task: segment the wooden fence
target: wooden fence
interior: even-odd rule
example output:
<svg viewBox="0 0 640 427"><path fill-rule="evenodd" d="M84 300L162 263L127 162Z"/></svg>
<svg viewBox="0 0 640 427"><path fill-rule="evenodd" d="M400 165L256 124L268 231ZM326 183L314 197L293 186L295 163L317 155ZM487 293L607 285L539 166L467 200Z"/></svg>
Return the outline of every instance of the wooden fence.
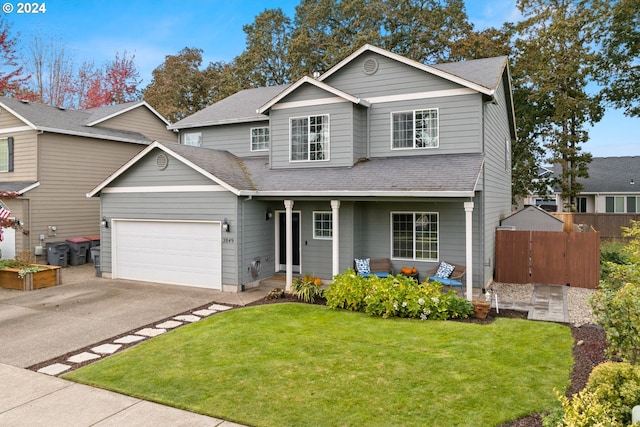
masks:
<svg viewBox="0 0 640 427"><path fill-rule="evenodd" d="M505 283L515 283L556 284L595 289L598 285L600 273L600 236L598 232L568 232L526 231L496 230L496 260L495 281Z"/></svg>
<svg viewBox="0 0 640 427"><path fill-rule="evenodd" d="M568 228L565 228L565 231L573 229L573 225L585 224L590 226L595 230L599 232L601 239L608 240L617 240L622 239L621 231L621 227L629 227L632 220L640 221L640 214L612 213L553 213L554 216L563 220Z"/></svg>

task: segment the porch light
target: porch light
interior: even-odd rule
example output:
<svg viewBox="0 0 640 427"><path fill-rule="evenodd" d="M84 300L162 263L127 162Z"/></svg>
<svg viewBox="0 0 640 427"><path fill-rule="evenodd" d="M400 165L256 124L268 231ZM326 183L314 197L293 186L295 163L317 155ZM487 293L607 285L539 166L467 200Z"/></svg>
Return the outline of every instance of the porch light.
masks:
<svg viewBox="0 0 640 427"><path fill-rule="evenodd" d="M103 216L101 220L101 226L105 228L109 228L109 222L106 217Z"/></svg>
<svg viewBox="0 0 640 427"><path fill-rule="evenodd" d="M224 218L223 222L222 220L222 227L225 232L230 232L230 226L228 222L227 218Z"/></svg>
<svg viewBox="0 0 640 427"><path fill-rule="evenodd" d="M633 177L630 181L630 184L633 185L635 184Z"/></svg>
<svg viewBox="0 0 640 427"><path fill-rule="evenodd" d="M267 208L266 213L266 219L267 221L273 218L273 212L271 208Z"/></svg>

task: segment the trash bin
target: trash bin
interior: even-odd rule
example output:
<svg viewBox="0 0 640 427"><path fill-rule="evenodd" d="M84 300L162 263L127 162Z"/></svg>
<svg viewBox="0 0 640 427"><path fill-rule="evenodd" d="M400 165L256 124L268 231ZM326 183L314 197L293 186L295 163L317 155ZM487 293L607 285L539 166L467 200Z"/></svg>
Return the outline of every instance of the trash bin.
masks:
<svg viewBox="0 0 640 427"><path fill-rule="evenodd" d="M91 249L95 247L100 245L100 236L85 236L82 238L89 240L90 244L87 253L87 262L91 261L94 262L94 258Z"/></svg>
<svg viewBox="0 0 640 427"><path fill-rule="evenodd" d="M73 266L82 265L86 263L87 257L87 252L90 246L90 241L85 238L77 237L79 238L70 238L66 240L69 244L69 265Z"/></svg>
<svg viewBox="0 0 640 427"><path fill-rule="evenodd" d="M47 258L47 262L51 265L56 266L67 267L68 263L68 258L69 244L65 242L50 242L46 244Z"/></svg>
<svg viewBox="0 0 640 427"><path fill-rule="evenodd" d="M102 277L101 270L100 257L100 253L101 251L100 246L95 246L90 248L91 256L94 262L95 269L95 273L96 277Z"/></svg>

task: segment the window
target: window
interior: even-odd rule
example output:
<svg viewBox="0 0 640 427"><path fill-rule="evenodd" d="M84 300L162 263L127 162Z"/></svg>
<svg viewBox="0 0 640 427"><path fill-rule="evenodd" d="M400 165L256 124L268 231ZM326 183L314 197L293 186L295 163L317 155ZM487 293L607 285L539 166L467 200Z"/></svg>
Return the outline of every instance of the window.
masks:
<svg viewBox="0 0 640 427"><path fill-rule="evenodd" d="M258 128L251 128L251 151L264 151L269 149L270 141L270 134L269 127L262 127Z"/></svg>
<svg viewBox="0 0 640 427"><path fill-rule="evenodd" d="M605 198L605 212L610 213L625 213L625 198L622 196L609 196Z"/></svg>
<svg viewBox="0 0 640 427"><path fill-rule="evenodd" d="M638 198L635 196L630 196L628 197L627 198L627 207L626 212L630 213L634 213L638 212L638 208L640 208L640 206L638 203Z"/></svg>
<svg viewBox="0 0 640 427"><path fill-rule="evenodd" d="M14 155L13 148L14 150L13 136L8 138L0 138L0 172L13 172L13 159Z"/></svg>
<svg viewBox="0 0 640 427"><path fill-rule="evenodd" d="M290 161L316 161L329 160L329 115L321 115L299 118L292 118L290 121Z"/></svg>
<svg viewBox="0 0 640 427"><path fill-rule="evenodd" d="M189 133L185 133L183 136L183 145L193 146L198 147L200 147L202 142L202 136L201 132L193 132Z"/></svg>
<svg viewBox="0 0 640 427"><path fill-rule="evenodd" d="M427 260L434 261L438 260L438 248L439 244L438 235L438 213L392 213L392 257L397 258L415 260Z"/></svg>
<svg viewBox="0 0 640 427"><path fill-rule="evenodd" d="M438 109L428 109L409 112L404 112L392 113L392 148L396 149L411 148L437 148L439 144L439 132Z"/></svg>
<svg viewBox="0 0 640 427"><path fill-rule="evenodd" d="M587 198L585 197L576 197L576 212L581 213L586 213L587 211Z"/></svg>
<svg viewBox="0 0 640 427"><path fill-rule="evenodd" d="M313 233L314 239L332 239L332 212L314 212L314 228Z"/></svg>

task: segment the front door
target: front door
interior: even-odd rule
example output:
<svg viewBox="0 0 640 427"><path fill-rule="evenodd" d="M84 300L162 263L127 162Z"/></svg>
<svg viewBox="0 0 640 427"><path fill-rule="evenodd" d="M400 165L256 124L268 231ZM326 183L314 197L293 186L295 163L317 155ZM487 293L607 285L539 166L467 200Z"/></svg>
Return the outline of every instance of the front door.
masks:
<svg viewBox="0 0 640 427"><path fill-rule="evenodd" d="M278 259L277 263L279 271L286 271L286 212L277 212L278 219L277 223L278 227L277 233L278 239ZM292 269L292 273L300 273L300 212L292 212L292 250L293 254Z"/></svg>

